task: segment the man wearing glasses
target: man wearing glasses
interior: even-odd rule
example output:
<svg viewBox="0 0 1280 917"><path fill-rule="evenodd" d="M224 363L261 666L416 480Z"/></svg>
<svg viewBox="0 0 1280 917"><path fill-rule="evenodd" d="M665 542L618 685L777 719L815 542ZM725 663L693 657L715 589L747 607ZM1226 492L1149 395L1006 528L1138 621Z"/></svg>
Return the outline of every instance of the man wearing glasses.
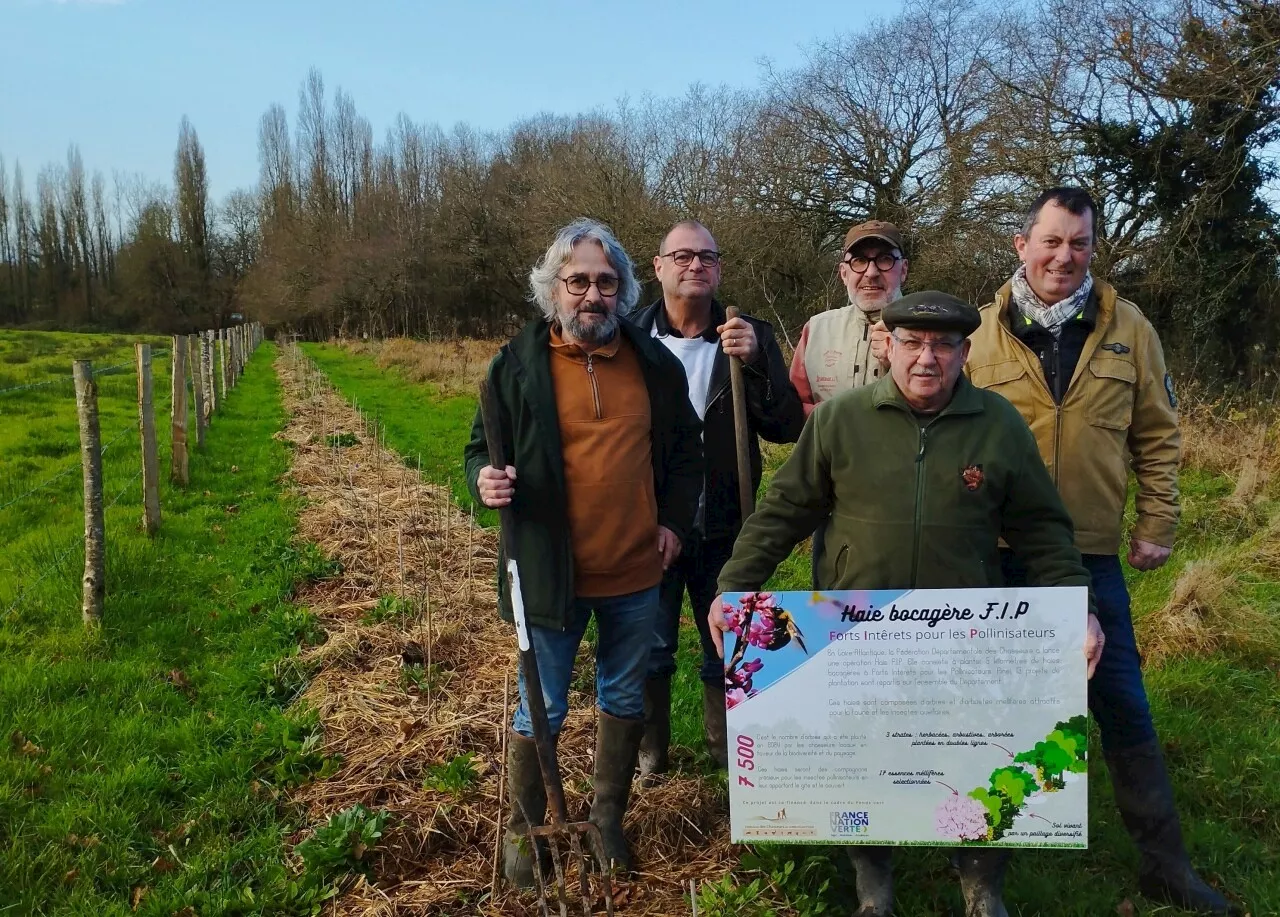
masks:
<svg viewBox="0 0 1280 917"><path fill-rule="evenodd" d="M848 293L849 305L812 316L803 328L792 359L790 377L803 403L806 416L820 403L844 391L874 382L887 372L884 340L888 332L880 321L882 311L890 303L900 298L908 270L901 233L892 223L872 220L852 227L847 233L839 273Z"/></svg>
<svg viewBox="0 0 1280 917"><path fill-rule="evenodd" d="M1155 330L1135 306L1090 272L1098 221L1096 204L1083 188L1062 187L1045 190L1032 205L1014 242L1022 266L983 311L967 372L975 385L1002 394L1022 413L1039 442L1040 453L1075 523L1075 539L1090 573L1108 646L1089 695L1121 816L1141 855L1139 886L1145 897L1202 914L1237 914L1238 908L1196 875L1185 849L1173 792L1149 708L1131 616L1130 599L1119 557L1130 468L1136 477L1135 520L1129 537L1128 562L1135 570L1154 570L1169 559L1179 516L1178 480L1180 437L1173 386ZM1016 585L1026 577L1016 557L1004 553L1005 577Z"/></svg>
<svg viewBox="0 0 1280 917"><path fill-rule="evenodd" d="M774 477L758 509L747 521L717 582L721 593L758 591L797 542L824 523L829 549L817 572L822 590L940 589L982 588L1002 586L999 545L1003 538L1029 571L1029 583L1041 586L1088 586L1089 576L1074 545L1070 518L1041 460L1033 435L1012 404L971 384L961 373L980 317L974 307L942 292L926 291L902 298L885 308L889 373L879 380L837 400L812 416L791 456ZM965 846L955 856L968 917L1008 917L1001 895L1008 851ZM891 847L853 846L846 848L857 873L859 904L854 917L889 917L893 906ZM1090 614L1085 652L1090 677L1102 653L1101 629ZM710 605L709 624L722 657L726 625L719 594Z"/></svg>
<svg viewBox="0 0 1280 917"><path fill-rule="evenodd" d="M706 608L715 592L715 583L741 524L729 358L741 358L746 394L752 488L758 488L762 471L757 435L776 443L795 442L804 423L804 414L770 324L744 315L727 320L725 307L715 298L721 277L721 257L716 241L704 225L689 219L671 227L652 263L664 295L638 315L636 323L674 354L683 365L693 409L704 423L705 475L692 537L686 540L680 557L665 572L645 691L646 730L638 759L642 778L668 770L671 679L675 672L681 609L686 589L693 609ZM706 747L720 768L727 767L724 672L701 612L694 615L702 643L703 718Z"/></svg>
<svg viewBox="0 0 1280 917"><path fill-rule="evenodd" d="M702 479L701 425L690 404L685 374L668 351L621 317L633 307L641 291L629 257L606 226L583 218L561 229L529 277L531 296L544 313L502 348L489 367L488 380L500 410L496 421L510 465L491 467L482 419L478 412L464 457L472 496L490 508L510 506L513 519L508 538L518 558L524 609L537 659L552 736L561 732L576 653L592 615L597 627L596 678L598 714L590 820L600 828L607 858L625 871L632 866L622 827L644 725L643 693L663 571L674 562L691 536ZM518 682L520 697L508 743L507 774L512 802L504 851L504 874L514 885L534 885L532 852L525 841L528 828L542 823L547 803L527 706L527 690L523 671ZM499 576L499 609L505 620L514 619L507 578Z"/></svg>

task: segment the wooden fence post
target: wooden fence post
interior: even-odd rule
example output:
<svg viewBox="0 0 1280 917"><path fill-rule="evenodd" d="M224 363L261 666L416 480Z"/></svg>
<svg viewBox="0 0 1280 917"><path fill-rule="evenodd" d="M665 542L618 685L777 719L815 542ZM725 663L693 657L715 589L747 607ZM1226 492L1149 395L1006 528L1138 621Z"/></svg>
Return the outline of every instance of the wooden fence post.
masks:
<svg viewBox="0 0 1280 917"><path fill-rule="evenodd" d="M224 329L219 329L215 332L218 355L218 371L217 376L219 387L219 401L225 401L228 385L228 373L226 339Z"/></svg>
<svg viewBox="0 0 1280 917"><path fill-rule="evenodd" d="M187 430L188 416L186 392L186 356L187 344L185 336L175 334L172 339L171 404L171 477L174 482L184 486L189 482L189 469L187 447Z"/></svg>
<svg viewBox="0 0 1280 917"><path fill-rule="evenodd" d="M143 526L148 536L153 536L160 526L161 517L158 484L158 463L157 440L153 399L153 378L151 362L151 348L149 344L135 343L135 352L137 363L137 380L140 434L142 455L143 513Z"/></svg>
<svg viewBox="0 0 1280 917"><path fill-rule="evenodd" d="M214 380L213 351L212 346L211 331L205 331L200 333L202 359L201 366L204 389L206 424L208 426L217 408L216 387Z"/></svg>
<svg viewBox="0 0 1280 917"><path fill-rule="evenodd" d="M84 549L85 565L82 586L82 617L86 626L95 626L102 621L105 579L105 543L101 442L97 402L97 387L94 381L91 361L74 361L73 366L82 460L85 526L85 540Z"/></svg>
<svg viewBox="0 0 1280 917"><path fill-rule="evenodd" d="M202 348L196 335L186 336L190 361L190 373L192 384L197 448L203 448L207 422L204 410L204 395L202 365Z"/></svg>

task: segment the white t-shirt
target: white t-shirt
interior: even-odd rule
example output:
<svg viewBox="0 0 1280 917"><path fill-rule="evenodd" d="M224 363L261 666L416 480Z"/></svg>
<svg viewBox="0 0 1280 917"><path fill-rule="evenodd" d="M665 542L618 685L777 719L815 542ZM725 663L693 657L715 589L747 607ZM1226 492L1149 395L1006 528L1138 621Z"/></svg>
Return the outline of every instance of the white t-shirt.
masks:
<svg viewBox="0 0 1280 917"><path fill-rule="evenodd" d="M700 420L705 420L707 395L714 362L719 343L706 340L702 337L684 338L673 335L659 336L656 327L652 330L652 336L660 340L663 345L678 358L684 367L688 383L690 401Z"/></svg>
<svg viewBox="0 0 1280 917"><path fill-rule="evenodd" d="M682 362L687 378L690 401L700 420L705 420L709 385L716 353L720 346L719 341L708 341L703 337L685 338L670 334L663 336L659 335L655 325L651 334ZM705 489L699 496L694 526L697 531L703 529L705 516Z"/></svg>

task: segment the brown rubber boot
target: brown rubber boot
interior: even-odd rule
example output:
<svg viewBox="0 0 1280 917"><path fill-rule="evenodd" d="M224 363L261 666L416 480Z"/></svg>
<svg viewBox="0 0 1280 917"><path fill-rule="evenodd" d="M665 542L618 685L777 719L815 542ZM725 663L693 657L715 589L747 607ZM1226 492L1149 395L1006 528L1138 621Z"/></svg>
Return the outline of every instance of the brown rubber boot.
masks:
<svg viewBox="0 0 1280 917"><path fill-rule="evenodd" d="M510 811L503 849L503 873L507 881L519 888L533 888L536 884L532 847L528 835L529 828L544 824L547 800L534 739L526 738L513 730L509 733L507 759L507 779L510 802Z"/></svg>
<svg viewBox="0 0 1280 917"><path fill-rule="evenodd" d="M595 793L588 820L599 828L603 842L605 856L612 866L624 872L631 872L632 860L623 831L623 820L627 807L640 744L645 732L644 719L625 720L613 717L599 710L595 754L594 783Z"/></svg>
<svg viewBox="0 0 1280 917"><path fill-rule="evenodd" d="M703 712L705 740L709 754L719 769L726 770L728 765L728 747L726 717L725 696L723 688L704 682L704 699Z"/></svg>
<svg viewBox="0 0 1280 917"><path fill-rule="evenodd" d="M859 845L846 848L849 858L855 869L858 900L858 907L853 913L853 917L891 917L893 905L892 848L887 846L869 845Z"/></svg>
<svg viewBox="0 0 1280 917"><path fill-rule="evenodd" d="M639 773L643 782L648 785L654 775L667 773L669 766L671 676L655 676L646 681L644 693L645 727L638 757Z"/></svg>
<svg viewBox="0 0 1280 917"><path fill-rule="evenodd" d="M1011 853L1007 850L996 848L961 848L954 858L959 871L961 887L966 905L965 917L1010 917L1002 899L1004 875Z"/></svg>

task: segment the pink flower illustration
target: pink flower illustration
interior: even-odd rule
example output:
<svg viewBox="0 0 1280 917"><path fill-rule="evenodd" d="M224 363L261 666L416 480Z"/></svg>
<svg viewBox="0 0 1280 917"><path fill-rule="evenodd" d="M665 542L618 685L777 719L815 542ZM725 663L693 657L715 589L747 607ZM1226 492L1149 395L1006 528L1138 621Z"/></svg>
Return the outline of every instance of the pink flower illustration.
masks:
<svg viewBox="0 0 1280 917"><path fill-rule="evenodd" d="M738 669L726 673L726 688L731 689L737 688L746 692L748 698L756 693L752 684L752 676L763 668L763 661L759 659L744 661Z"/></svg>
<svg viewBox="0 0 1280 917"><path fill-rule="evenodd" d="M935 828L938 835L943 838L975 841L987 839L988 826L987 821L987 810L980 802L968 796L949 794L946 798L935 810Z"/></svg>
<svg viewBox="0 0 1280 917"><path fill-rule="evenodd" d="M750 695L740 688L735 688L726 692L726 699L727 709L731 709L748 699Z"/></svg>

